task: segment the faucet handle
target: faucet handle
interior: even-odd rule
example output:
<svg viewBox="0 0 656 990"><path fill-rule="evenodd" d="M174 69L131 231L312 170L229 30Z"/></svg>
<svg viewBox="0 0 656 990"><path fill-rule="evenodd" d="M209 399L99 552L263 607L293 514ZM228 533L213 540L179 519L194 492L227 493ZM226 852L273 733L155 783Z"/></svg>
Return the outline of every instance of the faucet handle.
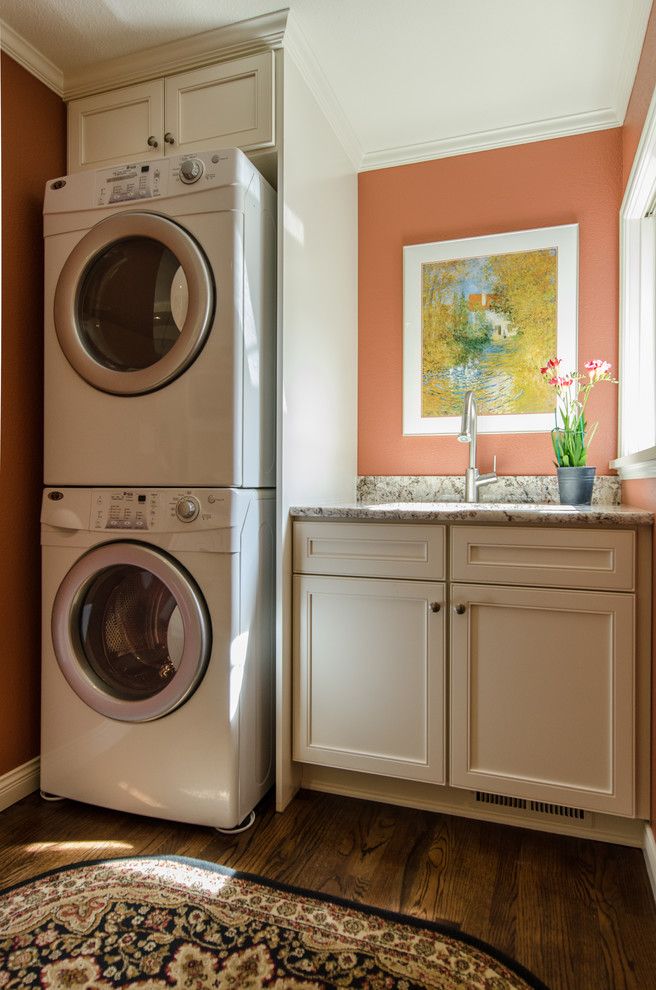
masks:
<svg viewBox="0 0 656 990"><path fill-rule="evenodd" d="M494 454L493 461L493 470L489 473L479 475L476 479L476 486L480 487L491 484L497 481L498 477L496 471L497 458Z"/></svg>

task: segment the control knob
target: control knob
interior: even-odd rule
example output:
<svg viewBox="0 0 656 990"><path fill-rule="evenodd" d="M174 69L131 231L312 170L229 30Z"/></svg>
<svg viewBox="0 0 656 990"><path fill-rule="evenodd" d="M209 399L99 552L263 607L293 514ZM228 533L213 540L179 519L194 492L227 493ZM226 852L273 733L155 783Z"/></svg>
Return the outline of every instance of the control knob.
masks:
<svg viewBox="0 0 656 990"><path fill-rule="evenodd" d="M200 505L197 499L192 496L186 496L178 499L176 506L176 516L183 522L191 522L198 516L200 509Z"/></svg>
<svg viewBox="0 0 656 990"><path fill-rule="evenodd" d="M193 184L201 178L204 170L204 165L201 159L186 159L181 163L179 173L181 181L186 184Z"/></svg>

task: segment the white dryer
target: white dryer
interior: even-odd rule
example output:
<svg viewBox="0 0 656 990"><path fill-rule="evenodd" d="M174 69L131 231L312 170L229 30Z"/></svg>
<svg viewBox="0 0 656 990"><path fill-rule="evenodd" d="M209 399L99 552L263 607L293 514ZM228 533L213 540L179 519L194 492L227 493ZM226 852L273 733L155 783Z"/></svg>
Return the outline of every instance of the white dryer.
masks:
<svg viewBox="0 0 656 990"><path fill-rule="evenodd" d="M84 802L140 814L230 829L245 818L273 783L274 621L274 492L215 489L47 489L44 493L42 515L43 601L41 786L45 791Z"/></svg>
<svg viewBox="0 0 656 990"><path fill-rule="evenodd" d="M45 262L45 484L57 485L127 485L242 487L269 487L275 485L275 193L241 151L228 149L74 174L47 183L44 208Z"/></svg>

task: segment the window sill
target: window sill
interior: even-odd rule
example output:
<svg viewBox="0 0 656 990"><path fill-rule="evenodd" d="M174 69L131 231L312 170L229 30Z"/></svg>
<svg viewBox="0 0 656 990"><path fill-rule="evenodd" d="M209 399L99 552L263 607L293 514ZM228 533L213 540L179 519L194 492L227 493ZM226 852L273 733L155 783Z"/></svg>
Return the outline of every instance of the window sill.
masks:
<svg viewBox="0 0 656 990"><path fill-rule="evenodd" d="M621 480L630 480L646 478L656 478L656 447L652 447L635 453L618 458L610 462L610 467L618 471Z"/></svg>

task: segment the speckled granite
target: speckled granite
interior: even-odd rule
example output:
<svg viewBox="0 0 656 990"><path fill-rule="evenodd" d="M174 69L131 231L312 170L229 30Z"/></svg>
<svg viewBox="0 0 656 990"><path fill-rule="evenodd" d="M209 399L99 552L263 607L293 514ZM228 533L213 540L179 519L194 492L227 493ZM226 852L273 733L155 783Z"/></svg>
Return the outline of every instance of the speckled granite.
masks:
<svg viewBox="0 0 656 990"><path fill-rule="evenodd" d="M486 522L549 526L589 526L611 528L653 524L653 515L645 510L624 506L600 506L582 507L553 504L505 503L485 503L445 502L417 502L338 505L332 506L295 506L290 508L290 516L294 519L319 520L397 521L444 522Z"/></svg>
<svg viewBox="0 0 656 990"><path fill-rule="evenodd" d="M460 476L360 476L357 483L357 501L363 503L461 501L464 497L464 478ZM500 476L498 483L480 488L480 503L522 503L559 504L558 486L556 475L543 476ZM620 481L618 477L600 476L595 479L593 495L593 505L620 505Z"/></svg>

